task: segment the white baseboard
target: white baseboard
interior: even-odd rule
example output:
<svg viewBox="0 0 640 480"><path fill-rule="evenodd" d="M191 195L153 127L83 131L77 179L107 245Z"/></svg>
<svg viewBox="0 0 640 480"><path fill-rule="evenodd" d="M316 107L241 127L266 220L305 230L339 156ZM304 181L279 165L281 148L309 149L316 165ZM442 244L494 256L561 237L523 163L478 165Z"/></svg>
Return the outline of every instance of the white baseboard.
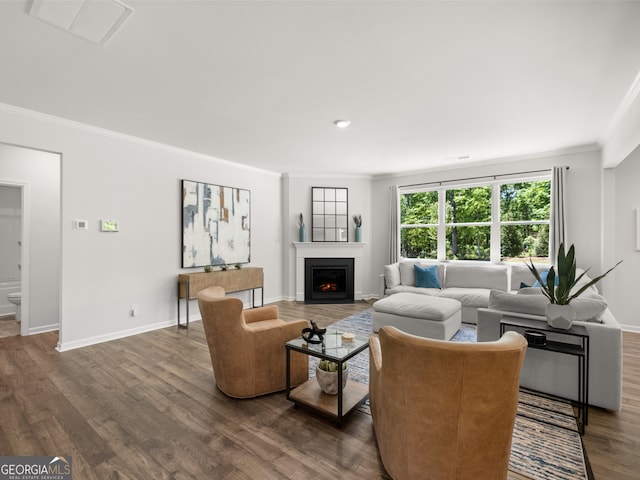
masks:
<svg viewBox="0 0 640 480"><path fill-rule="evenodd" d="M174 319L153 324L106 334L69 342L61 343L59 342L56 348L57 351L62 352L97 344L131 336L143 333L177 325L176 320ZM189 322L199 321L202 320L198 313L198 316L190 316Z"/></svg>
<svg viewBox="0 0 640 480"><path fill-rule="evenodd" d="M621 325L622 330L627 332L640 333L640 326L634 325Z"/></svg>
<svg viewBox="0 0 640 480"><path fill-rule="evenodd" d="M59 323L54 323L56 324L53 324L42 326L30 328L29 327L27 335L31 335L43 333L52 331L56 331L59 330Z"/></svg>

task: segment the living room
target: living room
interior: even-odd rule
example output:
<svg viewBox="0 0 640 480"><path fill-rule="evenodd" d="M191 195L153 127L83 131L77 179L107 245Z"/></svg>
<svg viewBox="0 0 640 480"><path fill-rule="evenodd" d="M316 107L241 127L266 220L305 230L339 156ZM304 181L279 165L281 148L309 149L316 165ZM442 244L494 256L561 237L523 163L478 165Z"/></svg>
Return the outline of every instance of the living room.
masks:
<svg viewBox="0 0 640 480"><path fill-rule="evenodd" d="M349 188L349 212L362 214L364 255L361 298L376 299L378 276L389 259L389 186L448 181L568 166L567 187L568 238L576 245L579 265L598 273L622 259L625 263L598 286L625 332L640 333L634 273L640 268L635 217L640 201L637 180L640 176L638 73L640 64L634 56L633 75L612 104L624 106L617 118L602 119L603 128L584 143L571 143L554 148L497 154L480 162L463 161L397 172L372 173L334 172L315 163L314 169L284 172L234 161L233 152L202 153L198 147L188 148L178 133L164 141L151 141L140 131L133 135L125 129L110 129L98 127L89 119L78 120L44 112L26 97L0 95L0 182L28 189L28 240L29 262L24 265L25 284L29 287L25 310L24 336L59 330L57 350L65 352L176 325L176 274L189 270L180 266L181 180L185 179L243 188L251 191L251 265L264 268L264 303L296 300L294 242L298 241L298 214L311 215L311 186ZM343 143L350 130L333 131L333 117L326 120L325 142ZM2 41L19 38L8 34L27 27L17 12L7 12L6 18L16 21ZM2 47L3 65L26 69L18 57ZM119 232L100 232L99 223L107 218L119 221ZM46 79L34 89L33 96L56 96L46 91ZM182 116L161 105L152 114ZM87 221L87 230L76 228L76 221ZM3 81L25 82L25 76L18 79L8 76ZM604 127L610 120L616 120L607 133ZM200 317L193 302L192 319ZM67 48L82 48L68 40ZM131 305L137 305L136 316L131 315ZM249 295L238 294L248 305ZM394 163L393 153L387 153L389 163ZM629 43L639 40L631 33ZM14 92L3 85L2 92ZM75 101L83 103L82 94Z"/></svg>

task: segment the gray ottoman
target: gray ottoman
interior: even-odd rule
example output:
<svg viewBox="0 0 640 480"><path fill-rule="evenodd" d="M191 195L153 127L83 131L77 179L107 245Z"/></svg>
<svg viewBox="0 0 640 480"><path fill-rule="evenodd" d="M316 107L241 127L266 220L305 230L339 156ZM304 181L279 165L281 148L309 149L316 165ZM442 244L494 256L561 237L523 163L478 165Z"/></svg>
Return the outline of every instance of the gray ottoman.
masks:
<svg viewBox="0 0 640 480"><path fill-rule="evenodd" d="M390 325L408 333L423 337L442 340L450 340L460 327L461 323L461 302L452 299L420 294L403 292L391 295L377 301L373 305L372 323L374 332L378 331L381 326Z"/></svg>

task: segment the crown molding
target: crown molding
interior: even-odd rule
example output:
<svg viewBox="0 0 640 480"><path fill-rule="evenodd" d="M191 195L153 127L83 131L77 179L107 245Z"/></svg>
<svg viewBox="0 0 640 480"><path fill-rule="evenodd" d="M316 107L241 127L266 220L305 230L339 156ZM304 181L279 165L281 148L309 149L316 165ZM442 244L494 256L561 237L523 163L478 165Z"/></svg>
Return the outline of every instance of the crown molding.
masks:
<svg viewBox="0 0 640 480"><path fill-rule="evenodd" d="M600 143L604 145L609 140L613 133L627 113L630 111L633 105L640 96L640 71L639 71L621 103L616 110L601 138Z"/></svg>
<svg viewBox="0 0 640 480"><path fill-rule="evenodd" d="M31 110L7 104L0 103L0 112L6 113L19 116L33 120L56 125L104 137L179 155L185 155L193 158L202 159L228 166L278 177L282 174L266 169L246 165L174 146L134 136L87 124L44 113Z"/></svg>
<svg viewBox="0 0 640 480"><path fill-rule="evenodd" d="M601 145L594 143L581 145L553 150L502 157L480 160L473 162L469 162L446 166L440 166L422 170L388 174L377 175L372 178L375 180L382 180L424 174L462 170L475 167L485 166L532 160L554 156L559 156L596 151L601 150Z"/></svg>
<svg viewBox="0 0 640 480"><path fill-rule="evenodd" d="M316 173L285 173L281 175L284 178L289 178L293 179L295 178L306 179L304 178L313 179L321 178L332 179L344 179L367 180L373 180L373 175L353 174L338 174Z"/></svg>

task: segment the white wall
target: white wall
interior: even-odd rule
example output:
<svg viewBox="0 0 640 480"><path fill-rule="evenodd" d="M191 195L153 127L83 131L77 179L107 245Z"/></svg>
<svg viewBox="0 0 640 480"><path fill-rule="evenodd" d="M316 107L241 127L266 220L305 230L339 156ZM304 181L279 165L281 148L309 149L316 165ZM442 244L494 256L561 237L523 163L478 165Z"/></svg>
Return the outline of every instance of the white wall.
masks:
<svg viewBox="0 0 640 480"><path fill-rule="evenodd" d="M600 254L601 244L600 228L601 222L601 203L600 186L601 182L600 151L594 148L583 148L584 151L562 154L556 154L509 161L502 161L486 165L393 176L375 177L372 186L372 211L376 212L374 218L371 264L372 274L369 280L374 283L389 258L389 236L388 227L390 194L389 189L391 185L405 185L522 172L534 170L549 169L557 165L563 165L571 167L567 174L567 185L568 195L567 202L568 228L570 235L569 242L575 244L579 266L592 267L593 272L599 272L601 260ZM368 287L374 289L375 283Z"/></svg>
<svg viewBox="0 0 640 480"><path fill-rule="evenodd" d="M23 284L22 309L25 324L28 328L28 333L37 333L58 328L60 316L60 154L7 145L0 143L0 183L13 183L24 186L26 193L23 203L26 225L27 238L22 238L23 252L22 268ZM13 139L4 134L5 126L0 122L0 142L4 142L29 145L18 138Z"/></svg>
<svg viewBox="0 0 640 480"><path fill-rule="evenodd" d="M19 109L0 108L0 141L62 152L62 319L59 348L63 350L174 324L177 316L176 290L177 274L181 272L181 178L248 189L251 193L252 238L251 265L264 267L265 276L265 303L281 298L282 275L281 230L273 227L282 225L279 175L256 169L241 168L231 163L87 127ZM100 233L99 220L109 218L120 220L120 233ZM74 219L88 220L89 230L74 230ZM139 316L130 317L131 304L138 304ZM192 315L198 317L197 305L192 304ZM48 238L48 232L39 232L43 240Z"/></svg>
<svg viewBox="0 0 640 480"><path fill-rule="evenodd" d="M613 312L625 330L630 330L640 332L640 298L638 286L638 273L640 269L640 251L636 249L637 236L636 231L636 210L640 208L640 147L637 147L626 159L615 168L615 187L611 193L615 203L615 242L613 248L613 258L624 261L616 270L613 279L613 288L615 292L615 304L611 306Z"/></svg>
<svg viewBox="0 0 640 480"><path fill-rule="evenodd" d="M364 243L362 276L368 280L372 274L368 259L371 251L373 239L372 235L373 215L371 208L371 178L367 176L355 176L285 175L282 180L282 217L284 221L282 228L284 250L286 251L283 269L285 273L283 289L286 300L295 300L296 294L295 278L296 254L293 242L298 242L298 214L303 213L307 230L307 242L312 242L311 221L311 187L325 187L348 188L349 236L349 241L353 243L355 227L351 218L354 214L362 214L362 243ZM367 298L375 294L376 290L371 288L366 280L363 284L363 296Z"/></svg>

